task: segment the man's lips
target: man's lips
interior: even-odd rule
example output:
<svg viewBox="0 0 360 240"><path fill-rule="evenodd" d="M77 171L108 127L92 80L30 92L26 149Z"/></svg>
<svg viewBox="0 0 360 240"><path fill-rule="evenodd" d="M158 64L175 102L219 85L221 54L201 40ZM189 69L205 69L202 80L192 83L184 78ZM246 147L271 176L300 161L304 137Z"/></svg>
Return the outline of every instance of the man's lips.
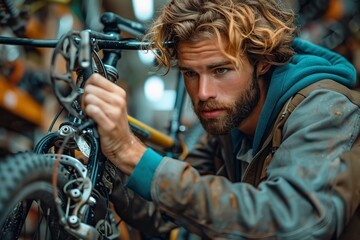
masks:
<svg viewBox="0 0 360 240"><path fill-rule="evenodd" d="M211 119L219 117L225 110L221 109L214 109L210 110L203 110L201 111L201 115L204 119L205 118Z"/></svg>

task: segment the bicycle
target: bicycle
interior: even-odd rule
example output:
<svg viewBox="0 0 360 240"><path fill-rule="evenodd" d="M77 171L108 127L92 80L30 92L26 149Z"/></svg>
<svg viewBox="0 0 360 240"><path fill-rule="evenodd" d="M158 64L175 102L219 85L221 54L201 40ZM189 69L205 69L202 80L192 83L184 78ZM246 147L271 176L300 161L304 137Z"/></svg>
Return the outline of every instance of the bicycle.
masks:
<svg viewBox="0 0 360 240"><path fill-rule="evenodd" d="M111 12L104 12L101 17L101 22L104 27L103 32L88 30L67 32L60 40L38 40L19 38L10 38L0 37L0 44L25 45L54 48L50 72L52 89L63 109L55 117L48 133L36 144L32 152L26 152L8 156L0 162L0 213L0 239L16 239L26 236L28 230L25 225L26 218L30 217L31 209L36 209L36 214L40 217L34 231L34 238L47 239L116 239L120 235L118 226L119 222L115 219L113 211L109 207L109 196L112 190L115 167L102 155L95 123L85 115L81 109L81 99L82 89L88 76L94 72L98 72L112 82L116 82L118 78L116 66L121 56L121 49L134 50L146 49L149 43L140 42L135 38L124 39L121 35L121 25L140 35L144 34L144 28L139 24L121 17ZM179 137L183 130L181 123L182 106L185 98L185 90L179 75L175 105L170 122L168 134L164 134L129 116L130 128L142 141L158 148L163 154L181 159L186 155L189 147ZM52 131L53 125L64 109L68 114L57 131ZM64 64L66 69L56 69ZM201 131L195 131L196 135L201 135Z"/></svg>

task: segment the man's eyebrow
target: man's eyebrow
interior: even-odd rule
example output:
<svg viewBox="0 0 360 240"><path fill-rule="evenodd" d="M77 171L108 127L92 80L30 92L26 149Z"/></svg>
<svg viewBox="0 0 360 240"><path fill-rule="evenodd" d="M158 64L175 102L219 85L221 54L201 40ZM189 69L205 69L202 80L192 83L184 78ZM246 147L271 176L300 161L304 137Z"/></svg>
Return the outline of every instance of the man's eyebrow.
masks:
<svg viewBox="0 0 360 240"><path fill-rule="evenodd" d="M230 64L232 65L231 61L222 61L224 62L220 62L208 65L209 66L206 66L207 69L211 69L227 65L231 65ZM193 70L192 69L191 67L183 66L179 65L179 69L183 71L189 70Z"/></svg>
<svg viewBox="0 0 360 240"><path fill-rule="evenodd" d="M182 66L178 66L179 70L181 71L185 71L192 70L190 67Z"/></svg>
<svg viewBox="0 0 360 240"><path fill-rule="evenodd" d="M224 62L220 62L208 65L207 68L210 69L211 69L227 65L232 64L231 61L222 61Z"/></svg>

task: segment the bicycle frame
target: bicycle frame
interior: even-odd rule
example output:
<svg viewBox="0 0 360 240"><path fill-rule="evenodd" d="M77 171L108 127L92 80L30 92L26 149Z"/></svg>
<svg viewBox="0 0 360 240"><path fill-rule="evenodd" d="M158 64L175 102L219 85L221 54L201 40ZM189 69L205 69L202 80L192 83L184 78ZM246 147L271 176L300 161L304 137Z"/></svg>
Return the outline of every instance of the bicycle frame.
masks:
<svg viewBox="0 0 360 240"><path fill-rule="evenodd" d="M107 195L111 192L111 176L106 173L108 167L112 165L101 152L99 138L94 122L85 115L81 109L80 105L82 90L88 76L95 71L113 82L117 81L117 72L116 65L121 56L121 50L140 50L148 47L148 43L140 42L135 39L122 39L121 35L120 22L124 25L124 19L108 11L102 15L101 20L104 26L104 33L85 30L80 32L72 31L65 35L59 40L36 40L32 39L0 37L0 44L6 44L50 48L54 48L51 70L52 87L57 98L68 114L65 121L61 123L59 129L44 136L35 146L33 152L43 155L56 161L56 167L60 164L71 167L75 173L76 179L68 185L67 195L69 199L67 212L60 207L65 204L57 195L57 189L56 169L53 176L54 197L61 224L67 232L78 238L85 239L98 239L99 233L93 225L95 208L95 199L91 196L94 191ZM168 135L163 133L129 116L128 119L131 130L143 141L164 149L166 155L181 158L187 154L187 149L178 137L181 127L180 121L185 95L185 89L181 80L181 74L179 74L177 86L177 96L172 114ZM66 72L60 73L56 71L57 57L65 58ZM63 83L72 90L63 95ZM139 33L142 29L137 26L131 30ZM75 71L78 76L76 80L71 77ZM98 51L103 51L103 58L99 57ZM79 156L84 159L86 163L79 161Z"/></svg>

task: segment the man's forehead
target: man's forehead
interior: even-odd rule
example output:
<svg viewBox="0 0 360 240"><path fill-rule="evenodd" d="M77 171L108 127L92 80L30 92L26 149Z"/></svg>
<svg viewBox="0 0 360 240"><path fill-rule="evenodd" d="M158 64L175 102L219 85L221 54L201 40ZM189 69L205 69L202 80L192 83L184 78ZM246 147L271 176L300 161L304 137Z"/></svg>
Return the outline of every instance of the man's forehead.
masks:
<svg viewBox="0 0 360 240"><path fill-rule="evenodd" d="M222 38L221 39L215 38L217 37L212 38L208 37L209 38L198 38L190 40L180 40L177 45L177 48L179 52L179 48L187 48L191 47L195 48L203 47L212 46L218 49L224 49L227 47L228 43L229 42Z"/></svg>
<svg viewBox="0 0 360 240"><path fill-rule="evenodd" d="M179 43L177 50L177 56L180 61L197 60L202 60L202 58L208 58L214 56L220 56L225 57L224 51L220 48L218 46L213 40L202 40L204 41L194 42L183 42Z"/></svg>

